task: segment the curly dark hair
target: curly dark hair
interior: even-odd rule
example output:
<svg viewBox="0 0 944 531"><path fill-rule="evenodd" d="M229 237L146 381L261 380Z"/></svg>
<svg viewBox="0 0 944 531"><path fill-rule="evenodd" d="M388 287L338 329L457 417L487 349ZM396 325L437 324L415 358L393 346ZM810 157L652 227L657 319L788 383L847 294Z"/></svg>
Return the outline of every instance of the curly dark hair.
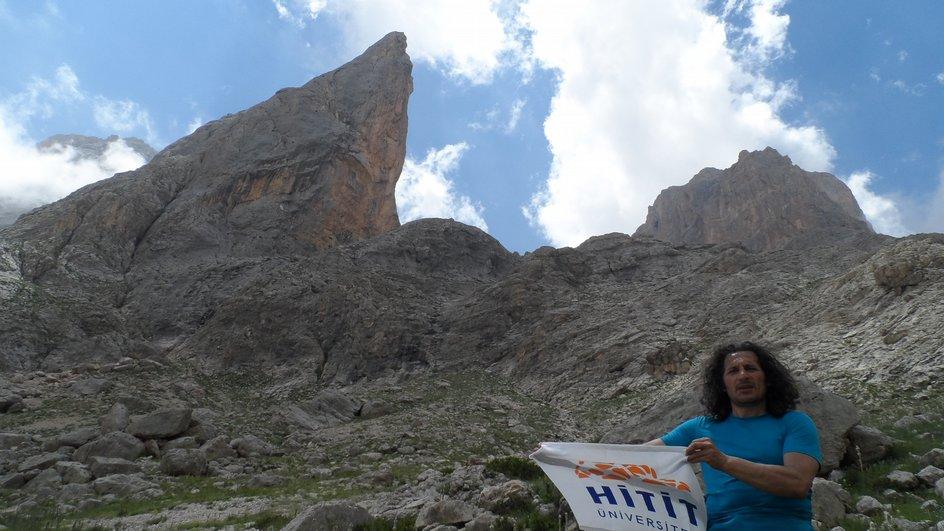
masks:
<svg viewBox="0 0 944 531"><path fill-rule="evenodd" d="M724 344L715 349L705 367L703 375L703 393L701 402L710 418L721 422L729 417L732 411L731 402L726 392L723 378L725 357L731 353L745 351L754 352L765 375L766 393L766 408L768 413L775 417L780 418L789 411L795 409L799 394L794 380L789 370L770 353L765 347L749 341Z"/></svg>

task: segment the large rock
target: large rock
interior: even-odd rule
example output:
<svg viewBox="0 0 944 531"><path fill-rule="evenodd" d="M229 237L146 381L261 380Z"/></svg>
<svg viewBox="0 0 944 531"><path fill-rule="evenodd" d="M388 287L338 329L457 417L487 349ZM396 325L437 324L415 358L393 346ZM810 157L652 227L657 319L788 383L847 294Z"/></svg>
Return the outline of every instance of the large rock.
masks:
<svg viewBox="0 0 944 531"><path fill-rule="evenodd" d="M366 524L372 520L370 514L363 508L353 504L334 502L326 502L308 508L302 511L281 530L284 531L311 531L324 530L351 531L356 527Z"/></svg>
<svg viewBox="0 0 944 531"><path fill-rule="evenodd" d="M64 460L65 456L58 453L46 453L29 457L23 460L17 468L17 472L26 472L32 470L38 470L47 469L54 466L59 461Z"/></svg>
<svg viewBox="0 0 944 531"><path fill-rule="evenodd" d="M166 474L173 476L202 476L207 474L207 459L205 454L198 449L172 449L165 452L161 459L161 470Z"/></svg>
<svg viewBox="0 0 944 531"><path fill-rule="evenodd" d="M102 431L106 433L116 431L124 431L130 421L128 409L123 403L115 403L110 410L99 418L99 424Z"/></svg>
<svg viewBox="0 0 944 531"><path fill-rule="evenodd" d="M55 469L47 468L28 481L23 488L26 492L55 491L61 487L61 478L59 474Z"/></svg>
<svg viewBox="0 0 944 531"><path fill-rule="evenodd" d="M883 504L873 497L869 496L863 496L856 502L855 509L858 513L870 516L876 516L883 513L886 510Z"/></svg>
<svg viewBox="0 0 944 531"><path fill-rule="evenodd" d="M895 443L895 439L883 433L877 429L861 425L855 425L848 432L849 443L842 463L862 467L879 460L886 456Z"/></svg>
<svg viewBox="0 0 944 531"><path fill-rule="evenodd" d="M422 527L437 524L463 524L473 519L475 515L475 508L471 505L460 500L446 498L441 500L432 502L422 507L419 512L416 519L416 527Z"/></svg>
<svg viewBox="0 0 944 531"><path fill-rule="evenodd" d="M923 454L919 459L919 463L923 466L927 466L931 465L939 467L944 467L944 449L938 448L934 448Z"/></svg>
<svg viewBox="0 0 944 531"><path fill-rule="evenodd" d="M911 472L900 470L894 470L886 475L884 479L885 483L897 490L913 490L917 488L921 485L921 482L917 476Z"/></svg>
<svg viewBox="0 0 944 531"><path fill-rule="evenodd" d="M765 251L787 248L802 248L840 242L851 242L874 233L850 190L841 180L827 173L803 171L788 158L769 147L763 151L741 152L736 163L726 170L707 168L701 170L687 185L670 187L661 192L649 210L645 223L638 228L634 236L649 236L674 243L691 244L739 243L752 250Z"/></svg>
<svg viewBox="0 0 944 531"><path fill-rule="evenodd" d="M275 454L275 449L271 445L259 438L253 435L248 435L234 439L230 442L230 446L237 452L240 457L253 457L271 455Z"/></svg>
<svg viewBox="0 0 944 531"><path fill-rule="evenodd" d="M223 436L218 436L203 444L200 448L206 456L207 460L212 461L220 458L233 457L237 456L237 452L230 446L228 437Z"/></svg>
<svg viewBox="0 0 944 531"><path fill-rule="evenodd" d="M134 436L123 432L111 432L100 437L78 448L73 455L73 459L80 462L87 462L89 458L97 456L120 458L128 460L134 460L141 456L144 452L144 444Z"/></svg>
<svg viewBox="0 0 944 531"><path fill-rule="evenodd" d="M944 478L944 470L932 465L928 465L920 470L916 475L919 479L929 486L933 486L939 479Z"/></svg>
<svg viewBox="0 0 944 531"><path fill-rule="evenodd" d="M92 475L88 467L80 463L68 461L62 461L56 463L55 467L57 471L61 475L63 483L67 484L78 483L83 484L88 482L92 479Z"/></svg>
<svg viewBox="0 0 944 531"><path fill-rule="evenodd" d="M171 409L165 409L142 415L131 416L125 431L141 439L166 438L171 438L186 431L190 423L192 410L188 408L175 408Z"/></svg>
<svg viewBox="0 0 944 531"><path fill-rule="evenodd" d="M60 434L47 441L46 447L51 450L64 446L79 447L99 437L102 433L100 429L95 427L83 427L72 431Z"/></svg>
<svg viewBox="0 0 944 531"><path fill-rule="evenodd" d="M852 507L852 496L837 483L817 477L813 480L812 491L812 499L813 519L818 521L830 528L838 524L845 514L847 509Z"/></svg>
<svg viewBox="0 0 944 531"><path fill-rule="evenodd" d="M519 480L511 480L502 484L493 486L487 487L481 492L479 505L499 514L503 514L515 510L519 509L531 503L532 497L532 493L530 488L527 483Z"/></svg>
<svg viewBox="0 0 944 531"><path fill-rule="evenodd" d="M113 474L133 474L141 471L141 467L137 463L120 458L94 456L89 459L89 469L94 477L99 478Z"/></svg>
<svg viewBox="0 0 944 531"><path fill-rule="evenodd" d="M22 410L23 406L22 396L15 394L4 394L0 391L0 413L10 413Z"/></svg>
<svg viewBox="0 0 944 531"><path fill-rule="evenodd" d="M310 401L297 405L290 405L285 414L290 421L306 429L314 430L352 420L360 413L361 405L338 391L330 389L323 391Z"/></svg>

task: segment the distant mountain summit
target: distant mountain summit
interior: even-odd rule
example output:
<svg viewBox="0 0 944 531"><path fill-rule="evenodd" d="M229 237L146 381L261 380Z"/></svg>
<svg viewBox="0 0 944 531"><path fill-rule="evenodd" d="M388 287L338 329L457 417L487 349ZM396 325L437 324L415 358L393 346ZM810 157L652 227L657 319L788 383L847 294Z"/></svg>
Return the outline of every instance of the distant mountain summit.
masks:
<svg viewBox="0 0 944 531"><path fill-rule="evenodd" d="M110 144L120 140L148 162L157 154L156 150L144 141L136 137L126 137L122 138L116 135L112 135L104 139L98 137L75 134L57 134L47 138L36 145L37 149L42 152L47 152L60 150L66 147L72 147L76 152L76 158L93 160L100 159L104 156Z"/></svg>
<svg viewBox="0 0 944 531"><path fill-rule="evenodd" d="M637 229L634 236L649 236L672 243L691 244L739 243L750 249L757 251L806 248L819 245L849 242L875 234L848 187L830 173L805 171L771 147L760 151L741 151L737 163L724 170L704 168L685 185L670 187L662 191L649 209L646 222Z"/></svg>
<svg viewBox="0 0 944 531"><path fill-rule="evenodd" d="M143 159L145 163L151 160L156 154L155 149L139 138L133 137L122 138L116 135L105 138L75 134L56 134L36 144L36 149L42 153L59 153L69 149L73 150L70 158L71 162L84 161L93 161L105 170L112 172L128 168L113 168L113 161L109 160L109 150L114 148L113 144L120 141L125 146L120 146L119 151L129 148ZM27 199L0 195L0 227L13 224L20 215L42 205L48 201L34 198Z"/></svg>

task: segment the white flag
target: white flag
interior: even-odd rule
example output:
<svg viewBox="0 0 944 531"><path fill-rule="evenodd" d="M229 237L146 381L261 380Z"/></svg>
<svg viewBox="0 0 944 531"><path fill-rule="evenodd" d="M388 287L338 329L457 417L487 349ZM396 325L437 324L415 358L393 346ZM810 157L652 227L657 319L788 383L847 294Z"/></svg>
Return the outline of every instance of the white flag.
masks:
<svg viewBox="0 0 944 531"><path fill-rule="evenodd" d="M585 531L608 530L685 531L705 530L708 526L704 498L692 467L686 460L683 447L546 442L530 457L535 460L566 498L581 529Z"/></svg>

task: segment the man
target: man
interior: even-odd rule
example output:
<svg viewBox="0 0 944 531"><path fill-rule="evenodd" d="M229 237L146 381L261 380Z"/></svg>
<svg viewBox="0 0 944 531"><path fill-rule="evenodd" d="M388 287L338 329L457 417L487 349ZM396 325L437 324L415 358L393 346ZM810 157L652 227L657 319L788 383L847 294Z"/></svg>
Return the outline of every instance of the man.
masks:
<svg viewBox="0 0 944 531"><path fill-rule="evenodd" d="M664 436L646 444L685 446L688 462L701 463L706 489L709 530L811 530L811 485L822 459L815 425L807 415L794 410L798 394L790 372L764 348L750 341L722 346L715 350L705 370L702 402L708 415L686 421Z"/></svg>

